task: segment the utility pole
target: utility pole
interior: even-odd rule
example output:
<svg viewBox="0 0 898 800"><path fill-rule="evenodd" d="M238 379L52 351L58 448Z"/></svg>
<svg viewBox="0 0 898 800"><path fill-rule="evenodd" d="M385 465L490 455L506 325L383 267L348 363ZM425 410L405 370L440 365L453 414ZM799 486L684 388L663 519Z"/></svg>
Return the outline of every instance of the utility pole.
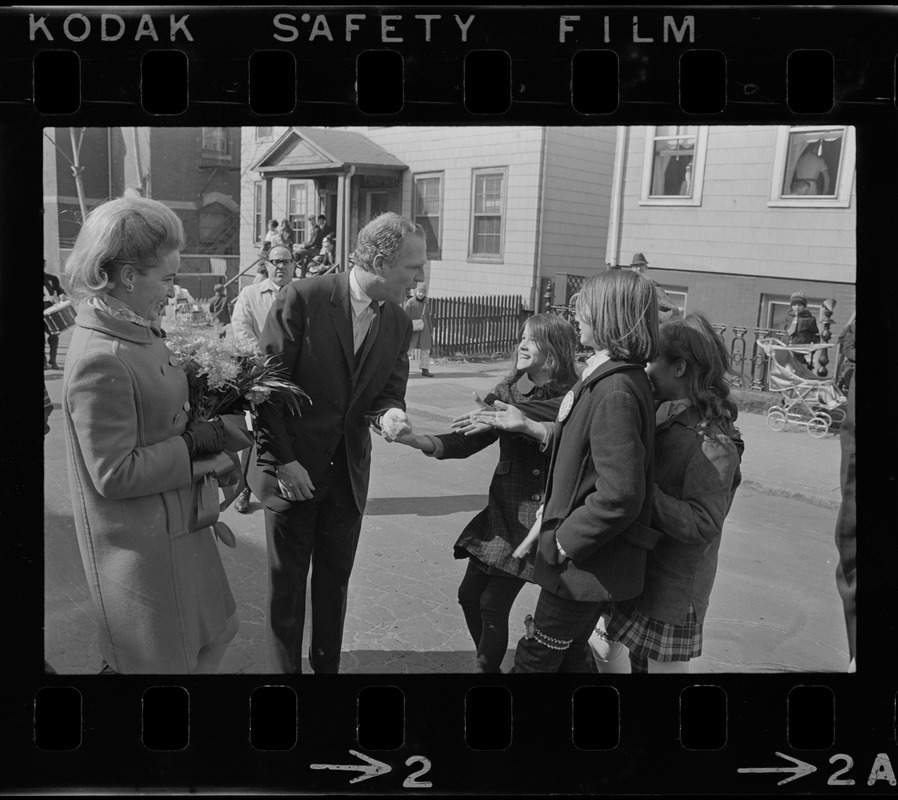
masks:
<svg viewBox="0 0 898 800"><path fill-rule="evenodd" d="M85 128L81 128L76 139L76 134L74 126L69 128L72 150L72 154L71 167L75 182L80 207L82 224L88 214L87 210L82 175L84 168L80 163L80 150L85 130Z"/></svg>

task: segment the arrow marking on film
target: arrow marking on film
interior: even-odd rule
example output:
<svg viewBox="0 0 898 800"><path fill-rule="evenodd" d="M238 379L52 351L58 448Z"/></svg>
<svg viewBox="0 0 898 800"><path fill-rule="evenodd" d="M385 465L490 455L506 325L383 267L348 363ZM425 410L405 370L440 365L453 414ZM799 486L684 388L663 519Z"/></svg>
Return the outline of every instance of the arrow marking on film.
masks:
<svg viewBox="0 0 898 800"><path fill-rule="evenodd" d="M314 764L309 765L313 769L324 769L350 771L357 771L367 773L351 779L349 783L356 783L390 772L392 768L387 764L371 758L362 753L349 749L349 753L369 763L366 765L348 765Z"/></svg>
<svg viewBox="0 0 898 800"><path fill-rule="evenodd" d="M803 777L816 771L816 767L810 764L779 752L775 752L776 755L793 762L793 766L762 768L738 768L736 772L743 773L766 773L793 772L794 774L782 780L778 781L778 785L782 785L799 778Z"/></svg>

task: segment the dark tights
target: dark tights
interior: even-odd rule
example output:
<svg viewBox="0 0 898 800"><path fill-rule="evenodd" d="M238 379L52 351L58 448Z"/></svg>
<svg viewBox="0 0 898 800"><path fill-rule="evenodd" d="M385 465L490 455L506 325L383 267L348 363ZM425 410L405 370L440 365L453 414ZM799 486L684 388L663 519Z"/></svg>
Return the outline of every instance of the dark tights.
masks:
<svg viewBox="0 0 898 800"><path fill-rule="evenodd" d="M476 673L498 673L503 659L507 651L509 631L508 619L513 603L526 581L517 577L489 575L469 560L467 571L459 587L458 598L470 633L477 649Z"/></svg>

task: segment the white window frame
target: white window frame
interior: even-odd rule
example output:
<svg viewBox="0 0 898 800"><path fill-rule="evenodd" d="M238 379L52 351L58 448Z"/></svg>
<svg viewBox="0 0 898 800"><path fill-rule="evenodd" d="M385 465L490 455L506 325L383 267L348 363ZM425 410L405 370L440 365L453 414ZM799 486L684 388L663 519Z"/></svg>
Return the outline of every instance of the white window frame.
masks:
<svg viewBox="0 0 898 800"><path fill-rule="evenodd" d="M652 173L654 157L654 148L657 126L646 126L645 131L645 141L642 179L639 206L701 206L702 199L708 131L708 126L698 126L695 135L695 149L693 159L693 172L692 176L693 186L692 196L666 195L651 196Z"/></svg>
<svg viewBox="0 0 898 800"><path fill-rule="evenodd" d="M850 208L851 193L855 175L856 143L854 127L849 125L822 125L818 126L777 126L770 192L767 207L830 208ZM824 133L835 130L844 130L842 151L837 184L834 195L802 195L790 196L782 194L788 155L788 146L790 133L819 132Z"/></svg>
<svg viewBox="0 0 898 800"><path fill-rule="evenodd" d="M255 181L253 185L253 243L262 243L263 231L265 227L264 212L264 181Z"/></svg>
<svg viewBox="0 0 898 800"><path fill-rule="evenodd" d="M660 288L665 291L669 298L674 301L681 297L683 302L682 306L677 305L684 317L687 314L688 290L682 287L677 287L659 284Z"/></svg>
<svg viewBox="0 0 898 800"><path fill-rule="evenodd" d="M309 189L307 180L288 180L287 185L287 216L293 229L295 241L299 243L304 242L308 234L306 225L309 212ZM294 187L302 188L302 194L304 198L301 212L294 209L293 200L294 200L293 191Z"/></svg>
<svg viewBox="0 0 898 800"><path fill-rule="evenodd" d="M428 172L413 175L413 220L417 223L418 217L436 217L438 222L436 253L427 252L428 260L442 260L442 238L444 223L444 203L443 194L445 182L443 172ZM432 180L436 178L439 182L438 203L438 214L418 214L418 199L417 184L419 180Z"/></svg>
<svg viewBox="0 0 898 800"><path fill-rule="evenodd" d="M508 192L508 166L481 168L472 168L471 179L471 195L469 215L468 261L476 263L504 263L504 253L506 222L507 216L506 212ZM500 240L499 255L474 253L475 227L475 205L477 178L484 175L501 174L502 178L502 194L500 218Z"/></svg>
<svg viewBox="0 0 898 800"><path fill-rule="evenodd" d="M255 141L259 142L272 140L274 136L274 126L256 126L254 134ZM262 131L267 129L268 133L262 133Z"/></svg>

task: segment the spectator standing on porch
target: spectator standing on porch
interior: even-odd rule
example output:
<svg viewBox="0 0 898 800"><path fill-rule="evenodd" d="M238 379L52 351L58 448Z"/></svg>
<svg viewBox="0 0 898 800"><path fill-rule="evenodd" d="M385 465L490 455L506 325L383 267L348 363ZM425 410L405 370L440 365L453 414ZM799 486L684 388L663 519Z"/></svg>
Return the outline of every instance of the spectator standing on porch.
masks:
<svg viewBox="0 0 898 800"><path fill-rule="evenodd" d="M294 246L294 255L301 268L301 277L305 278L309 263L312 258L320 254L323 246L325 237L332 232L327 222L327 218L324 214L320 214L317 219L318 224L312 227L308 237L301 247Z"/></svg>
<svg viewBox="0 0 898 800"><path fill-rule="evenodd" d="M264 238L262 249L266 253L274 246L282 243L282 237L281 233L278 229L279 225L277 219L271 219L269 222L269 228Z"/></svg>

